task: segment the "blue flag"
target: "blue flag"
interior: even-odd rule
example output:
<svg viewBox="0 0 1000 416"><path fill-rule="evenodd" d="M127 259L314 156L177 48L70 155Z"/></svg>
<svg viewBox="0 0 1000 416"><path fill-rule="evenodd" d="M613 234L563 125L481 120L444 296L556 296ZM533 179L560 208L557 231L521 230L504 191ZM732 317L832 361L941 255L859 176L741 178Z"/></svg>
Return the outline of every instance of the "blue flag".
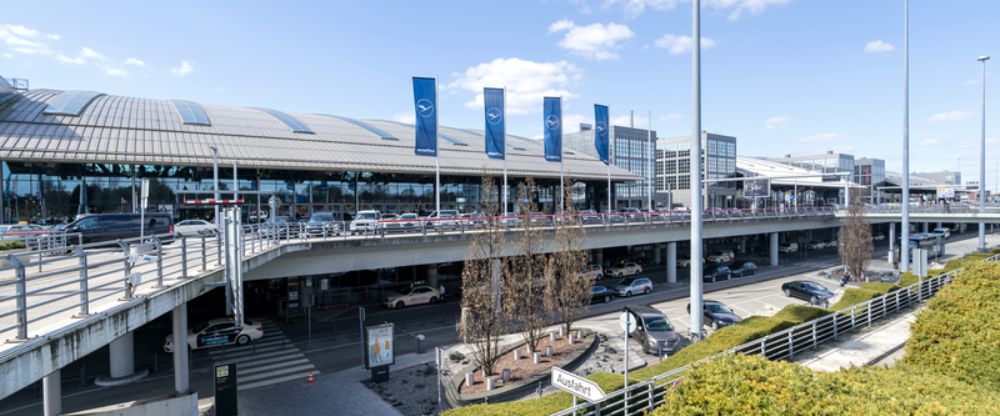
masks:
<svg viewBox="0 0 1000 416"><path fill-rule="evenodd" d="M413 77L413 87L416 118L415 125L415 154L426 156L437 156L437 123L438 119L436 108L436 78Z"/></svg>
<svg viewBox="0 0 1000 416"><path fill-rule="evenodd" d="M547 161L558 162L562 162L562 136L561 97L544 97L543 104L544 138L544 144L545 158Z"/></svg>
<svg viewBox="0 0 1000 416"><path fill-rule="evenodd" d="M505 159L505 103L504 90L499 88L484 88L485 131L486 146L485 147L488 157L494 159Z"/></svg>
<svg viewBox="0 0 1000 416"><path fill-rule="evenodd" d="M609 149L609 111L606 105L595 104L595 125L594 129L595 133L595 146L600 160L606 164L610 164Z"/></svg>

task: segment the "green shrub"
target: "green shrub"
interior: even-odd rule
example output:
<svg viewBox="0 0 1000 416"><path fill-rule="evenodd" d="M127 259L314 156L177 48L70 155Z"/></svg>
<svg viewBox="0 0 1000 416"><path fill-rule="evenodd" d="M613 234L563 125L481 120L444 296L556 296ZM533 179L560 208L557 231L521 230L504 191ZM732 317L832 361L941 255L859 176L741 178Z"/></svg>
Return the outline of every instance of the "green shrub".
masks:
<svg viewBox="0 0 1000 416"><path fill-rule="evenodd" d="M916 369L906 368L857 368L834 373L816 373L795 363L773 362L762 357L736 355L700 364L686 372L684 381L670 394L665 395L665 403L654 411L653 415L703 414L712 415L778 415L897 414L901 415L924 414L998 414L1000 410L1000 394Z"/></svg>
<svg viewBox="0 0 1000 416"><path fill-rule="evenodd" d="M847 288L840 300L835 304L828 308L831 311L839 311L886 294L899 289L900 287L894 284L878 282L869 282L864 284L859 288Z"/></svg>
<svg viewBox="0 0 1000 416"><path fill-rule="evenodd" d="M1000 390L1000 263L979 262L965 267L958 275L953 283L944 287L928 304L911 327L911 339L907 342L904 361L909 364L927 368L972 384L977 384Z"/></svg>
<svg viewBox="0 0 1000 416"><path fill-rule="evenodd" d="M5 242L0 242L0 251L3 251L26 248L25 243L20 241L7 241Z"/></svg>

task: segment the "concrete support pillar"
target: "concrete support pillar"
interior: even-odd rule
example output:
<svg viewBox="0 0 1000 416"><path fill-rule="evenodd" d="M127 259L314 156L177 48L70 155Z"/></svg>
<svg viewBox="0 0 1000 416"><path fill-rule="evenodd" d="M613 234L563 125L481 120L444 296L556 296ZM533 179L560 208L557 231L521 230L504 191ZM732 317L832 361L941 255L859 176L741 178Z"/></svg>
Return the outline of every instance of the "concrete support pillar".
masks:
<svg viewBox="0 0 1000 416"><path fill-rule="evenodd" d="M770 234L770 251L770 266L779 266L779 233L775 232Z"/></svg>
<svg viewBox="0 0 1000 416"><path fill-rule="evenodd" d="M43 414L46 416L56 416L62 414L61 379L61 374L60 369L48 375L43 378Z"/></svg>
<svg viewBox="0 0 1000 416"><path fill-rule="evenodd" d="M120 378L128 376L134 372L134 353L133 332L129 332L110 343L109 347L110 353L110 374L112 378ZM186 335L184 337L179 339L186 339Z"/></svg>
<svg viewBox="0 0 1000 416"><path fill-rule="evenodd" d="M654 255L654 264L659 265L661 265L663 261L663 250L662 246L658 245L654 245L653 247Z"/></svg>
<svg viewBox="0 0 1000 416"><path fill-rule="evenodd" d="M431 264L426 266L427 273L426 275L427 279L427 283L429 286L436 287L438 286L438 269L436 264Z"/></svg>
<svg viewBox="0 0 1000 416"><path fill-rule="evenodd" d="M666 269L667 275L667 283L677 283L677 242L669 242L667 245L667 265Z"/></svg>
<svg viewBox="0 0 1000 416"><path fill-rule="evenodd" d="M593 249L594 259L594 263L603 267L604 263L603 262L603 249L595 249L594 251Z"/></svg>
<svg viewBox="0 0 1000 416"><path fill-rule="evenodd" d="M928 233L929 231L929 223L925 222L926 223L922 223L922 232L924 233Z"/></svg>
<svg viewBox="0 0 1000 416"><path fill-rule="evenodd" d="M172 356L173 360L175 391L178 395L186 394L190 391L189 368L189 351L186 344L179 344L175 343ZM187 339L188 330L187 313L186 304L182 304L174 309L172 313L172 332L174 340Z"/></svg>
<svg viewBox="0 0 1000 416"><path fill-rule="evenodd" d="M895 243L895 228L896 230L895 223L889 222L889 253L888 257L890 260L891 266L896 270L895 251L894 253Z"/></svg>

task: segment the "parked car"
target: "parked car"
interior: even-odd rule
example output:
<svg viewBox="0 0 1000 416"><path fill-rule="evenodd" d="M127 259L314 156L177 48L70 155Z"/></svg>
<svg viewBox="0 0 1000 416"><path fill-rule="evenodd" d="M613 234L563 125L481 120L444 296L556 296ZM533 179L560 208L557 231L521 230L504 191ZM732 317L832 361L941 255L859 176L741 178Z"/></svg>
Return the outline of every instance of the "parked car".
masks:
<svg viewBox="0 0 1000 416"><path fill-rule="evenodd" d="M0 241L24 241L47 233L43 227L35 224L9 224L7 225L0 225Z"/></svg>
<svg viewBox="0 0 1000 416"><path fill-rule="evenodd" d="M691 262L690 258L680 258L677 263L678 267L685 268L690 268L691 266ZM702 265L706 264L705 263L705 259L703 257L701 260Z"/></svg>
<svg viewBox="0 0 1000 416"><path fill-rule="evenodd" d="M379 211L370 210L358 211L354 218L350 223L349 230L352 235L355 234L376 232L381 229L381 223L380 221L381 215Z"/></svg>
<svg viewBox="0 0 1000 416"><path fill-rule="evenodd" d="M885 235L880 233L878 234L873 235L873 240L876 241L881 241L885 239Z"/></svg>
<svg viewBox="0 0 1000 416"><path fill-rule="evenodd" d="M268 218L266 222L261 225L261 233L263 237L272 238L287 239L295 232L297 236L298 229L298 225L291 222L289 217L281 215Z"/></svg>
<svg viewBox="0 0 1000 416"><path fill-rule="evenodd" d="M125 213L127 214L94 214L86 215L70 223L66 228L67 233L80 233L84 243L139 237L141 232L141 218L140 214ZM145 223L144 233L148 236L173 233L174 229L173 219L171 213L165 212L147 212L144 217Z"/></svg>
<svg viewBox="0 0 1000 416"><path fill-rule="evenodd" d="M828 303L830 299L834 296L834 293L820 284L806 280L799 280L784 283L781 287L786 296L797 298L807 301L815 305Z"/></svg>
<svg viewBox="0 0 1000 416"><path fill-rule="evenodd" d="M941 235L943 239L949 239L951 234L951 230L949 228L945 227L936 227L932 232L932 234L937 234Z"/></svg>
<svg viewBox="0 0 1000 416"><path fill-rule="evenodd" d="M709 266L703 273L703 280L715 282L724 278L727 280L731 278L732 274L730 268L723 264L718 264L713 266Z"/></svg>
<svg viewBox="0 0 1000 416"><path fill-rule="evenodd" d="M486 214L475 212L471 213L461 214L461 220L465 228L470 229L476 229L485 227L488 223L488 219Z"/></svg>
<svg viewBox="0 0 1000 416"><path fill-rule="evenodd" d="M808 243L806 246L808 250L818 250L825 249L827 246L825 242L821 241L815 241Z"/></svg>
<svg viewBox="0 0 1000 416"><path fill-rule="evenodd" d="M779 252L788 253L794 253L798 251L800 246L796 243L787 243L789 244L784 244L779 246Z"/></svg>
<svg viewBox="0 0 1000 416"><path fill-rule="evenodd" d="M651 354L673 353L679 348L680 336L676 333L667 316L658 310L649 306L641 305L626 305L625 312L630 313L636 321L636 328L631 335L636 341L640 343L644 352Z"/></svg>
<svg viewBox="0 0 1000 416"><path fill-rule="evenodd" d="M580 211L578 215L582 224L588 225L589 224L602 224L603 222L601 215L594 210L590 209L586 210Z"/></svg>
<svg viewBox="0 0 1000 416"><path fill-rule="evenodd" d="M334 220L333 212L314 212L309 218L309 219L304 225L304 231L307 236L329 236L336 235L339 228L338 224Z"/></svg>
<svg viewBox="0 0 1000 416"><path fill-rule="evenodd" d="M634 262L625 262L624 264L606 269L605 270L605 275L609 277L614 277L618 278L635 275L641 273L643 269L641 266Z"/></svg>
<svg viewBox="0 0 1000 416"><path fill-rule="evenodd" d="M608 223L612 224L623 223L626 221L625 216L620 213L616 212L609 212L605 214L605 218Z"/></svg>
<svg viewBox="0 0 1000 416"><path fill-rule="evenodd" d="M614 289L617 296L626 297L630 297L635 294L647 294L652 292L653 286L652 281L648 278L639 277L641 278L629 278L621 279Z"/></svg>
<svg viewBox="0 0 1000 416"><path fill-rule="evenodd" d="M439 216L437 211L433 211L425 218L426 222L425 226L430 229L445 230L452 230L460 228L460 216L457 210L446 209L441 211Z"/></svg>
<svg viewBox="0 0 1000 416"><path fill-rule="evenodd" d="M500 224L505 227L510 228L516 228L521 226L522 220L516 213L512 212L505 212L500 220Z"/></svg>
<svg viewBox="0 0 1000 416"><path fill-rule="evenodd" d="M742 277L755 274L758 267L754 262L748 261L738 261L734 262L731 268L731 273L733 277Z"/></svg>
<svg viewBox="0 0 1000 416"><path fill-rule="evenodd" d="M581 276L584 276L592 280L598 280L605 275L601 265L593 264L588 264L581 273Z"/></svg>
<svg viewBox="0 0 1000 416"><path fill-rule="evenodd" d="M439 289L429 286L417 286L403 293L387 296L384 301L384 305L388 308L404 308L402 307L422 304L433 304L438 302L440 295Z"/></svg>
<svg viewBox="0 0 1000 416"><path fill-rule="evenodd" d="M733 325L742 321L742 318L735 313L731 308L720 302L706 299L703 303L704 323L709 326L714 330L727 326ZM691 307L688 303L687 308L689 316L691 312Z"/></svg>
<svg viewBox="0 0 1000 416"><path fill-rule="evenodd" d="M601 285L594 285L591 289L591 304L599 302L607 303L612 302L613 292L606 287Z"/></svg>
<svg viewBox="0 0 1000 416"><path fill-rule="evenodd" d="M186 340L192 350L228 345L246 345L253 341L263 337L263 328L261 323L257 321L251 321L239 326L232 318L222 318L208 321L190 329ZM163 348L166 353L172 353L174 348L173 333L166 337Z"/></svg>
<svg viewBox="0 0 1000 416"><path fill-rule="evenodd" d="M404 213L398 215L392 220L382 222L382 227L388 232L406 232L419 230L421 225L419 221L419 216L415 213Z"/></svg>
<svg viewBox="0 0 1000 416"><path fill-rule="evenodd" d="M175 233L179 235L188 237L192 236L209 235L213 235L217 230L216 225L205 220L197 219L190 219L178 222L175 226Z"/></svg>
<svg viewBox="0 0 1000 416"><path fill-rule="evenodd" d="M647 219L645 214L639 209L634 207L624 208L623 212L627 218L628 222L645 222Z"/></svg>

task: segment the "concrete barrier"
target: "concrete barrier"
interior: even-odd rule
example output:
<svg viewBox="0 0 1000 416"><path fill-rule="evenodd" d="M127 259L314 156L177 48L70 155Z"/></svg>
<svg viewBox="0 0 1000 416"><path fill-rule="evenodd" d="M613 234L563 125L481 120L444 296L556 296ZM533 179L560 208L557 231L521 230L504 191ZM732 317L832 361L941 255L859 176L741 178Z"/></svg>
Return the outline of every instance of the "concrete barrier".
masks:
<svg viewBox="0 0 1000 416"><path fill-rule="evenodd" d="M138 401L121 403L77 412L64 414L64 416L178 416L199 415L199 404L197 392L183 396L172 396L147 399Z"/></svg>

